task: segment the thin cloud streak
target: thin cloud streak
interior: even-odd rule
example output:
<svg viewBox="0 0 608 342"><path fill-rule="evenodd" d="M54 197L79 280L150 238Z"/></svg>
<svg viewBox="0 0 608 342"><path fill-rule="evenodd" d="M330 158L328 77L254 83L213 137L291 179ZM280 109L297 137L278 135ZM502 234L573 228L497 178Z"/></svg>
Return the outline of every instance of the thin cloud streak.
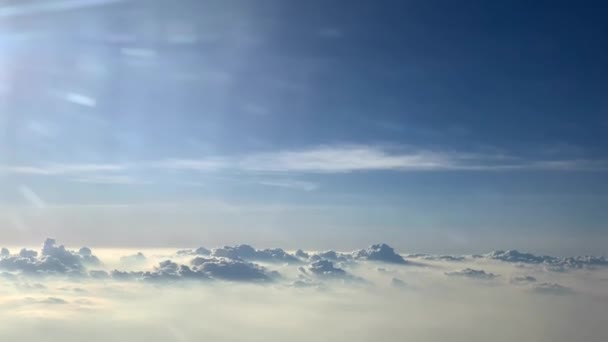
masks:
<svg viewBox="0 0 608 342"><path fill-rule="evenodd" d="M26 165L6 166L0 167L0 172L19 174L40 175L55 175L74 174L94 172L112 172L125 170L128 165L120 164L114 164L110 163L106 164L76 163L63 163L61 164L50 164L34 166L32 165Z"/></svg>
<svg viewBox="0 0 608 342"><path fill-rule="evenodd" d="M318 184L311 182L295 180L273 179L266 179L258 182L258 184L267 186L298 190L309 191L313 191L318 188Z"/></svg>
<svg viewBox="0 0 608 342"><path fill-rule="evenodd" d="M101 184L108 185L112 184L123 185L138 185L149 184L150 182L123 175L94 175L90 176L79 177L71 180L74 182L92 184Z"/></svg>
<svg viewBox="0 0 608 342"><path fill-rule="evenodd" d="M522 170L599 171L608 170L608 163L600 160L531 160L498 154L486 154L451 152L443 152L423 150L408 152L392 152L378 147L359 145L347 145L343 146L324 146L306 150L288 151L255 154L247 156L237 161L237 169L250 171L265 172L337 173L372 171L497 171Z"/></svg>
<svg viewBox="0 0 608 342"><path fill-rule="evenodd" d="M101 164L75 163L35 165L0 166L0 172L19 174L40 175L75 175L99 172L117 172L129 169L150 170L167 170L205 172L232 171L247 173L275 173L332 174L360 172L381 171L409 172L418 171L532 171L536 170L549 171L608 171L608 164L605 160L573 159L531 160L509 155L453 152L422 150L407 152L395 152L380 147L361 145L338 145L336 146L322 146L309 149L256 153L238 156L219 156L197 159L171 159L124 164L112 163ZM311 188L311 184L273 181L264 185L278 186L307 189Z"/></svg>
<svg viewBox="0 0 608 342"><path fill-rule="evenodd" d="M35 3L7 6L0 9L0 18L6 18L31 15L40 14L51 12L59 12L84 8L98 6L103 6L121 2L124 0L62 0L60 1L49 1L43 4Z"/></svg>

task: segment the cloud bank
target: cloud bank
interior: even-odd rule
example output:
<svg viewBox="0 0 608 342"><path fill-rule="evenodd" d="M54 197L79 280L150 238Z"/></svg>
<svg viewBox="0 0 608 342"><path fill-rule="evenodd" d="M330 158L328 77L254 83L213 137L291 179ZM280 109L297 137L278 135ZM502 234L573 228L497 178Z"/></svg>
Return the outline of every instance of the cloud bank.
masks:
<svg viewBox="0 0 608 342"><path fill-rule="evenodd" d="M125 250L80 248L70 249L48 238L38 251L23 248L12 253L8 249L0 250L0 317L4 323L0 328L0 337L9 340L60 340L68 342L86 339L90 341L127 340L148 342L206 340L299 341L322 340L354 341L412 339L419 341L500 341L523 340L570 342L583 332L585 341L602 341L608 331L601 319L607 314L608 296L605 285L608 269L594 258L572 257L594 266L565 268L561 273L544 267L545 258L533 254L497 252L473 256L436 257L429 255L400 254L387 244L375 244L357 251L288 251L278 248L258 249L246 244L213 248L201 247L194 249ZM518 324L516 331L509 327Z"/></svg>

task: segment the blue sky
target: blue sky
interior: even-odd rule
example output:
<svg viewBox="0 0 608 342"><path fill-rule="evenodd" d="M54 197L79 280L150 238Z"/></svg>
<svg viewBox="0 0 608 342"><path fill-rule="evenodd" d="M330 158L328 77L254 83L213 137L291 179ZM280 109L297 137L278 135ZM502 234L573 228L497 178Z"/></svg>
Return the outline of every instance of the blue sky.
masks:
<svg viewBox="0 0 608 342"><path fill-rule="evenodd" d="M0 203L5 209L1 219L9 242L34 242L49 234L74 243L176 245L207 239L220 243L249 239L260 244L276 242L290 248L299 242L313 248L324 247L324 240L338 240L346 248L391 239L398 248L472 251L514 247L562 253L606 253L608 189L608 99L608 39L607 8L602 2L530 2L366 1L259 1L183 1L178 4L160 1L52 1L45 4L26 2L0 8Z"/></svg>

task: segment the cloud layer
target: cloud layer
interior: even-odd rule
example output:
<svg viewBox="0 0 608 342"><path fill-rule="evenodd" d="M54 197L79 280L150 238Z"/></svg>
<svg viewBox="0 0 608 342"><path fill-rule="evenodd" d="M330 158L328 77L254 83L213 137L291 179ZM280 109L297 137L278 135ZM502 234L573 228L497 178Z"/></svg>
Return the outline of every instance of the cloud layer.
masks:
<svg viewBox="0 0 608 342"><path fill-rule="evenodd" d="M280 248L258 249L246 244L213 248L141 250L69 249L48 238L38 251L25 249L13 253L6 249L0 251L0 318L5 323L0 328L0 338L27 340L51 339L69 342L84 339L95 341L117 340L144 341L236 340L271 341L346 340L356 342L377 338L388 340L411 338L420 341L546 340L568 342L574 338L572 331L585 331L585 341L600 341L607 331L600 318L605 317L608 297L604 284L608 271L596 258L573 257L584 266L565 268L559 272L546 267L544 260L567 260L555 257L538 257L533 254L500 251L474 256L416 255L400 254L388 245L379 243L357 251L286 251ZM517 322L517 331L506 328ZM581 318L573 321L571 314Z"/></svg>

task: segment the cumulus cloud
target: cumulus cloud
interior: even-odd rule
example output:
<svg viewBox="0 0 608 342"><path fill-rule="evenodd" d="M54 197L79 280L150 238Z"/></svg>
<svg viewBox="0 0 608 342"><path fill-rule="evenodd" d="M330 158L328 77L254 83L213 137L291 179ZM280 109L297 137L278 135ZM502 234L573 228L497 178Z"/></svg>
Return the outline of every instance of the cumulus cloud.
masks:
<svg viewBox="0 0 608 342"><path fill-rule="evenodd" d="M357 253L332 251L288 253L302 261L298 263L247 260L240 257L259 258L256 248L220 248L227 256L214 256L212 251L189 249L177 254L171 249L130 250L96 249L94 254L103 262L96 266L81 265L84 271L73 277L65 277L65 273L31 278L32 273L5 271L0 282L0 317L4 323L0 335L18 340L38 340L43 339L71 341L70 337L58 338L59 329L46 330L49 336L36 336L23 334L37 329L27 329L23 324L41 324L45 317L52 317L52 327L67 321L71 324L62 328L78 338L94 331L92 341L120 340L130 336L132 341L197 340L242 340L255 335L266 341L285 340L333 340L366 341L372 338L390 340L406 336L422 341L445 341L455 334L469 341L488 341L498 333L519 340L543 340L550 337L551 341L564 342L575 340L570 329L584 330L602 336L603 324L572 322L571 315L575 313L590 322L606 313L604 282L607 270L599 268L583 272L547 272L541 267L519 268L519 262L512 263L486 257L478 258L467 257L457 262L444 258L416 258L415 263L430 267L403 267L401 263L384 263L387 249L377 245L366 249L360 258ZM48 240L37 255L27 250L22 254L39 262L44 259L79 260L94 253L84 248L73 251ZM121 269L123 255L132 256L140 252L146 255L146 262L129 270ZM516 316L521 327L514 336L504 325ZM443 333L430 336L437 324L441 324ZM476 281L453 281L452 276L482 280ZM537 326L559 322L539 333ZM546 334L563 326L570 328L550 336ZM78 334L73 330L84 325L86 329ZM161 326L149 336L141 334ZM237 321L243 329L232 329ZM200 328L200 321L206 321L205 329ZM9 259L24 257L9 254ZM452 272L455 265L463 270ZM105 317L112 317L113 321L103 321ZM563 313L564 306L572 312Z"/></svg>
<svg viewBox="0 0 608 342"><path fill-rule="evenodd" d="M170 260L166 260L159 263L159 265L155 267L153 271L149 272L144 272L141 276L143 280L160 280L164 281L169 280L188 279L192 279L196 278L200 279L204 278L208 278L208 275L203 272L198 272L198 269L192 270L189 266L185 265L180 265Z"/></svg>
<svg viewBox="0 0 608 342"><path fill-rule="evenodd" d="M314 274L320 276L341 277L347 274L343 269L334 266L333 262L326 260L317 260L311 264L307 269Z"/></svg>
<svg viewBox="0 0 608 342"><path fill-rule="evenodd" d="M604 266L608 266L608 259L605 257L587 256L565 257L545 256L547 255L540 256L529 253L523 253L516 250L500 251L500 250L489 253L485 256L488 258L512 263L531 264L544 265L547 269L555 271L564 271L570 269L590 268Z"/></svg>
<svg viewBox="0 0 608 342"><path fill-rule="evenodd" d="M277 262L298 263L301 261L296 257L286 252L282 249L278 248L270 249L258 250L249 245L243 244L244 245L231 246L227 246L220 248L213 249L210 254L215 257L221 257L233 259L239 259L270 262Z"/></svg>
<svg viewBox="0 0 608 342"><path fill-rule="evenodd" d="M573 290L571 288L560 285L556 283L549 283L543 282L545 283L540 283L533 286L532 290L535 292L545 294L564 295L573 293Z"/></svg>
<svg viewBox="0 0 608 342"><path fill-rule="evenodd" d="M405 264L406 262L404 258L400 255L395 252L393 248L384 243L382 244L378 244L372 245L366 249L358 251L353 253L353 256L357 259L363 259L373 261L378 261L390 263Z"/></svg>
<svg viewBox="0 0 608 342"><path fill-rule="evenodd" d="M18 255L4 255L0 260L0 269L8 271L30 274L55 274L78 275L83 273L86 265L99 265L100 261L97 257L93 255L90 249L85 247L81 248L79 252L68 251L63 245L57 245L55 240L50 238L45 240L39 257L37 252L32 250L22 249Z"/></svg>
<svg viewBox="0 0 608 342"><path fill-rule="evenodd" d="M450 261L455 262L459 261L463 261L467 258L465 256L449 255L434 255L428 254L419 253L415 254L410 254L406 255L407 258L418 259L428 260L445 261Z"/></svg>
<svg viewBox="0 0 608 342"><path fill-rule="evenodd" d="M138 252L136 253L131 255L123 256L120 258L121 263L134 264L140 264L146 261L147 259L143 253L142 252Z"/></svg>
<svg viewBox="0 0 608 342"><path fill-rule="evenodd" d="M179 256L186 256L199 255L206 256L211 254L211 251L204 247L199 247L199 248L192 250L193 249L188 249L178 250L176 254Z"/></svg>
<svg viewBox="0 0 608 342"><path fill-rule="evenodd" d="M398 278L392 278L391 281L391 285L398 288L407 288L407 284L402 280Z"/></svg>
<svg viewBox="0 0 608 342"><path fill-rule="evenodd" d="M24 302L30 304L44 304L57 305L61 305L68 304L68 302L64 299L56 297L50 297L39 299L30 297L26 297L25 299L24 297Z"/></svg>
<svg viewBox="0 0 608 342"><path fill-rule="evenodd" d="M299 249L295 252L295 256L301 259L308 259L310 256L310 254L306 252L301 249Z"/></svg>
<svg viewBox="0 0 608 342"><path fill-rule="evenodd" d="M309 261L327 260L344 262L348 261L353 258L350 254L337 252L332 250L328 250L330 251L318 252L313 254L309 256Z"/></svg>
<svg viewBox="0 0 608 342"><path fill-rule="evenodd" d="M486 280L490 280L499 277L499 275L492 273L486 272L483 270L478 270L469 268L465 268L464 270L451 272L446 272L445 275L452 277L462 277L475 279Z"/></svg>
<svg viewBox="0 0 608 342"><path fill-rule="evenodd" d="M511 283L519 285L522 284L528 284L537 282L537 280L535 277L527 275L528 276L518 276L514 277L511 279Z"/></svg>
<svg viewBox="0 0 608 342"><path fill-rule="evenodd" d="M251 281L266 282L276 278L280 275L275 271L269 271L265 268L256 264L237 259L233 259L225 257L217 257L196 257L191 262L194 272L213 278L218 279L236 281Z"/></svg>

